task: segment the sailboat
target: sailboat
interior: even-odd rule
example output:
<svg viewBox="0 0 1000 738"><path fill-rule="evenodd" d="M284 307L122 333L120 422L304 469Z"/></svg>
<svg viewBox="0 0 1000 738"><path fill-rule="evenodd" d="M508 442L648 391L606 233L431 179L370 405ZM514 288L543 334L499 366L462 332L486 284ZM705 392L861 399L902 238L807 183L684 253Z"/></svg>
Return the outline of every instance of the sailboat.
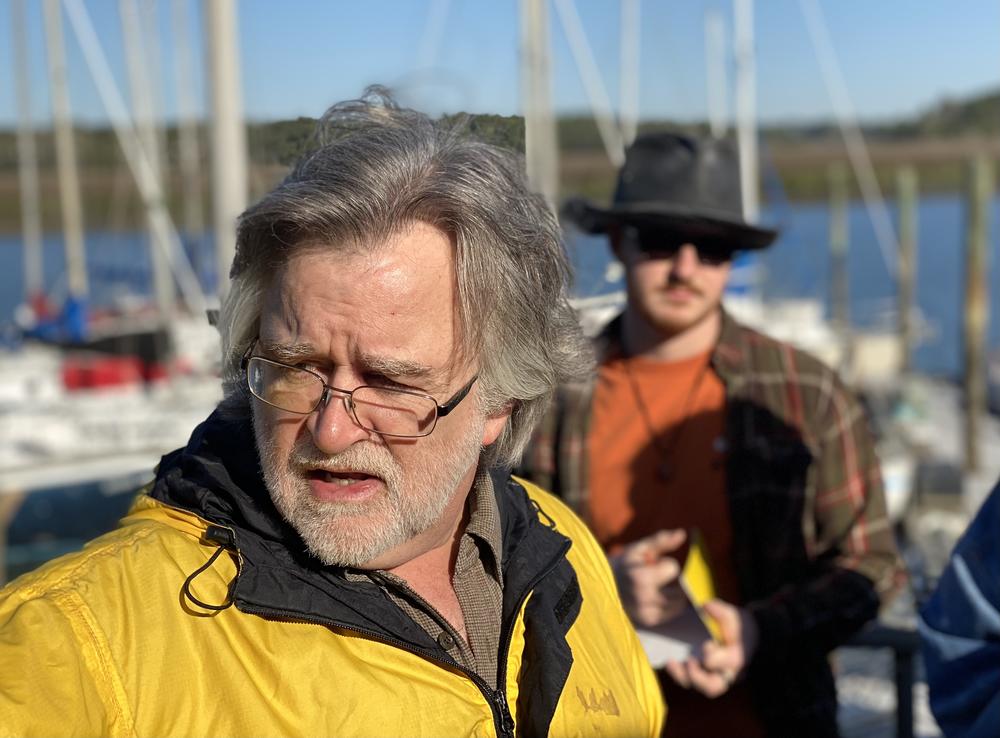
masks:
<svg viewBox="0 0 1000 738"><path fill-rule="evenodd" d="M125 107L87 12L81 0L45 0L45 16L68 269L68 296L54 308L43 297L40 241L37 220L37 189L30 186L36 165L30 144L21 146L25 209L25 245L30 278L26 278L26 306L22 311L22 340L15 350L0 351L0 373L5 377L0 398L0 499L14 500L44 489L138 475L148 478L162 454L186 443L188 434L221 399L219 335L208 319L210 303L189 263L164 203L161 178L156 169L155 138ZM137 297L128 310L90 303L72 129L65 83L62 31L63 8L73 28L148 211L154 301ZM227 143L214 164L229 173L246 171L244 140L236 74L234 5L228 2L212 2L210 38L217 47L227 38L230 45L211 55L215 84L228 109L212 118ZM246 176L215 197L218 244L231 245L220 258L230 261L236 217L246 203ZM15 35L24 37L22 0L15 0ZM22 114L21 141L31 141L30 121ZM18 53L20 78L26 78L26 53ZM135 0L122 0L122 10L128 12ZM21 111L31 109L22 95ZM243 164L226 160L243 156Z"/></svg>

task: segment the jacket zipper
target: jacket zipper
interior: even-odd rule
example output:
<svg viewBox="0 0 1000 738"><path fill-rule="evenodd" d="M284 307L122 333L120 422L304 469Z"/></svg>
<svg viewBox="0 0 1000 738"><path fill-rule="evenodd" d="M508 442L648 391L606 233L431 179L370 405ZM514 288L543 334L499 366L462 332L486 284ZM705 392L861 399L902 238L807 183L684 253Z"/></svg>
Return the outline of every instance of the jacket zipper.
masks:
<svg viewBox="0 0 1000 738"><path fill-rule="evenodd" d="M524 589L513 611L514 617L501 633L501 642L499 651L500 661L498 665L498 688L496 692L497 710L501 716L501 720L498 726L501 738L513 738L515 726L506 697L506 691L501 680L505 680L507 668L507 662L515 623L519 612L530 594L544 577L548 575L558 564L570 547L571 543L567 540L561 547L557 555L553 557L551 561L536 574Z"/></svg>
<svg viewBox="0 0 1000 738"><path fill-rule="evenodd" d="M445 663L467 675L480 690L490 706L498 736L502 738L514 738L515 725L506 696L505 682L507 661L513 634L513 624L528 596L542 579L550 573L564 556L570 545L567 540L556 556L526 586L514 609L515 619L506 625L501 635L500 661L498 665L498 686L495 690L476 673L467 669L453 660L444 661L436 653L414 648L400 640L374 631L358 628L322 618L289 617L277 612L251 607L237 607L242 612L267 618L279 617L288 620L334 627L370 638L438 663Z"/></svg>
<svg viewBox="0 0 1000 738"><path fill-rule="evenodd" d="M493 696L496 711L500 718L497 724L499 738L514 738L514 730L515 726L506 697L506 690L502 687L497 689Z"/></svg>
<svg viewBox="0 0 1000 738"><path fill-rule="evenodd" d="M445 662L432 652L412 648L404 642L377 632L358 628L322 618L306 618L284 615L279 612L250 607L237 607L240 611L267 619L277 617L288 620L334 627L368 637L422 657L434 662L445 663L467 675L483 694L491 708L499 738L514 738L515 725L506 696L505 682L507 662L516 618L528 596L542 579L552 571L570 548L572 543L567 539L556 555L533 577L520 596L513 611L515 619L502 630L497 675L498 686L496 691L478 675L452 660ZM210 533L208 539L218 543L235 552L242 565L242 555L236 542L235 531L231 527L210 522L196 515L207 524L206 534L212 527L226 531L225 542L216 540ZM191 513L185 509L161 502L164 506Z"/></svg>
<svg viewBox="0 0 1000 738"><path fill-rule="evenodd" d="M513 722L503 689L494 690L478 675L452 660L445 661L433 652L415 648L402 641L375 631L359 628L320 618L289 617L276 612L250 607L239 607L239 611L269 619L279 617L283 620L321 625L335 628L354 633L378 641L437 663L443 663L462 672L480 689L491 708L495 725L498 729L498 734L504 738L513 738Z"/></svg>

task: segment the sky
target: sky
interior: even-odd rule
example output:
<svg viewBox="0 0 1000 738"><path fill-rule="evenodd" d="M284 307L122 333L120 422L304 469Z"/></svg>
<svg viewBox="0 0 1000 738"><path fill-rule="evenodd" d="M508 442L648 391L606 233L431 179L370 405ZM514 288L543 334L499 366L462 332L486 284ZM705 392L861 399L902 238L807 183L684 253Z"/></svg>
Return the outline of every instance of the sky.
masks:
<svg viewBox="0 0 1000 738"><path fill-rule="evenodd" d="M243 101L247 119L261 121L320 115L331 103L358 96L366 85L380 82L396 90L404 102L431 113L466 111L509 115L521 113L518 56L520 39L519 0L240 0L237 7ZM1000 0L756 0L757 113L761 123L830 120L834 111L802 7L818 6L853 112L863 121L884 121L912 116L947 98L962 98L1000 87ZM710 0L640 0L640 118L702 120L707 112L705 20L709 11L722 17L726 28L727 112L733 111L733 3ZM549 0L553 102L559 113L589 112L588 98L557 5L575 6L608 99L618 107L622 11L613 0ZM150 15L152 32L143 45L156 61L150 68L163 118L176 118L178 81L173 17L179 4L198 73L182 82L202 115L205 109L203 0L129 0ZM41 0L25 0L26 28L12 28L12 0L0 0L0 128L17 123L12 33L23 35L29 50L32 118L37 126L51 123ZM80 122L98 125L108 120L66 13L63 18L72 114ZM124 99L129 99L118 0L82 0Z"/></svg>

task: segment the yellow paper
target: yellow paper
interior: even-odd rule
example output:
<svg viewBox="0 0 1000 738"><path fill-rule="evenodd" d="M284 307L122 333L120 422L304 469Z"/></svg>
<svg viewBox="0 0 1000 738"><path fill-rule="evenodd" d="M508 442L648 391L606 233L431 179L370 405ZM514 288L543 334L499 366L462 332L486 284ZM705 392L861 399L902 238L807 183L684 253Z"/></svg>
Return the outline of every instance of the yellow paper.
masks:
<svg viewBox="0 0 1000 738"><path fill-rule="evenodd" d="M716 597L716 592L714 580L703 537L698 529L694 529L691 534L689 550L680 578L680 583L704 625L716 642L722 643L722 635L718 623L704 609L704 604Z"/></svg>

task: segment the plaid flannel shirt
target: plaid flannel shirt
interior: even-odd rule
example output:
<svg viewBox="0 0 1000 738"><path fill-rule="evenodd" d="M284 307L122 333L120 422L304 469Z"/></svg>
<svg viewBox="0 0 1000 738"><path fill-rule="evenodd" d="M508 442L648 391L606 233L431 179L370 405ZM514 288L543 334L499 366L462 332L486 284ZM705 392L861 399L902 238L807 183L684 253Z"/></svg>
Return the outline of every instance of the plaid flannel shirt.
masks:
<svg viewBox="0 0 1000 738"><path fill-rule="evenodd" d="M829 368L807 354L743 326L723 312L722 330L710 361L726 387L727 492L734 536L734 561L745 605L759 626L760 642L748 676L759 712L770 733L781 735L836 735L836 692L827 654L876 616L879 608L905 580L886 509L880 470L864 409ZM556 492L579 513L586 514L588 489L588 440L594 380L558 389L552 408L538 428L519 473ZM617 319L596 339L599 359L619 349Z"/></svg>

